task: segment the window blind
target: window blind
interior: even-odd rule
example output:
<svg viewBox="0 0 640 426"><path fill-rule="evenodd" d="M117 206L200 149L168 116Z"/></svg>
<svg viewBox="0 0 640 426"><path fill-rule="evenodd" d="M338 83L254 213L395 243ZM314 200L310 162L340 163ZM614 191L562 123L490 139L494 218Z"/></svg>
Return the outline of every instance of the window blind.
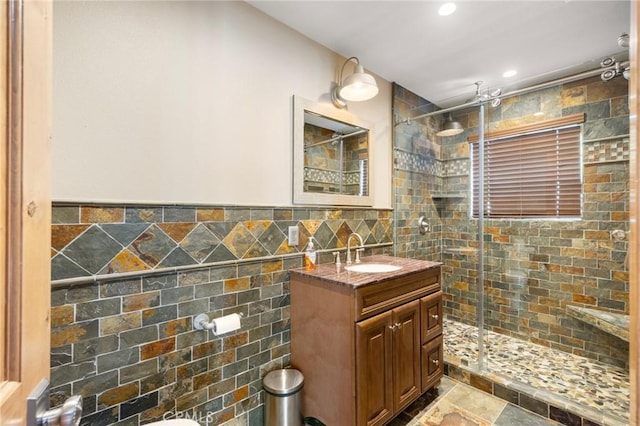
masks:
<svg viewBox="0 0 640 426"><path fill-rule="evenodd" d="M484 217L500 218L579 217L581 213L581 162L580 141L581 127L576 124L568 126L499 138L485 140L484 160ZM473 173L472 208L474 217L478 217L479 182L478 167L477 143L472 143L471 149Z"/></svg>

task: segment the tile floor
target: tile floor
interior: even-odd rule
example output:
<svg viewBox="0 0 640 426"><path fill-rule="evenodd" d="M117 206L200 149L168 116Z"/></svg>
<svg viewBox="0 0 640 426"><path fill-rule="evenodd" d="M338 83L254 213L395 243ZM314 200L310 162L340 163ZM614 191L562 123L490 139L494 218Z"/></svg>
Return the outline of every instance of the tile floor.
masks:
<svg viewBox="0 0 640 426"><path fill-rule="evenodd" d="M560 424L536 414L477 389L444 376L436 392L425 394L390 423L389 426L544 426L560 425Z"/></svg>
<svg viewBox="0 0 640 426"><path fill-rule="evenodd" d="M535 399L543 401L547 404L578 414L595 423L610 425L626 425L629 421L629 400L630 392L628 371L582 357L492 332L488 332L485 347L485 353L488 359L486 371L482 376L489 377L493 382L529 395L535 395ZM444 357L446 364L462 366L473 366L477 364L477 327L444 319L445 350Z"/></svg>

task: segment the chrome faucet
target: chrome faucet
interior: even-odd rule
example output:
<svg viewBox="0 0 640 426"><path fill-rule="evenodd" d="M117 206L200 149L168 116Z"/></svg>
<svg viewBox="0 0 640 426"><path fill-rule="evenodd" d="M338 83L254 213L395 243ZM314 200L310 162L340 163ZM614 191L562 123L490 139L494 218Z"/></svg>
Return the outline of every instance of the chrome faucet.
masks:
<svg viewBox="0 0 640 426"><path fill-rule="evenodd" d="M347 243L347 249L346 264L349 264L353 263L351 259L351 241L352 237L356 237L359 241L361 247L360 249L356 249L356 254L355 263L360 263L359 252L364 250L364 243L362 237L357 233L352 233L348 236Z"/></svg>

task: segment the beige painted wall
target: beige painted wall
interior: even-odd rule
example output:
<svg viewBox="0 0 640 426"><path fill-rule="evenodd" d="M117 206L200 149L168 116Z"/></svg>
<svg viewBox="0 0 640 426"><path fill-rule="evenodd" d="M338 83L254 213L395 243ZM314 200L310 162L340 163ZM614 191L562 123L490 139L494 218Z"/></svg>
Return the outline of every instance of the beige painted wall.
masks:
<svg viewBox="0 0 640 426"><path fill-rule="evenodd" d="M329 89L344 58L286 27L243 2L99 2L59 1L54 3L53 93L53 201L187 203L288 206L292 204L292 95L296 94L312 101L329 103ZM391 208L391 83L377 77L380 93L374 100L349 106L350 111L374 125L372 133L376 156L372 184L375 207Z"/></svg>

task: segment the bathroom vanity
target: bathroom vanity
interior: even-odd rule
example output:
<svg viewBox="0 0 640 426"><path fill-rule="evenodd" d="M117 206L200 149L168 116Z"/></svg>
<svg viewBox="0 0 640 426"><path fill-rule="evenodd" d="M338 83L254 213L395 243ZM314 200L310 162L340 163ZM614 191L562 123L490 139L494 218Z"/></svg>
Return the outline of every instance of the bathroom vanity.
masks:
<svg viewBox="0 0 640 426"><path fill-rule="evenodd" d="M332 264L319 265L315 270L291 269L291 365L303 373L305 380L302 396L302 411L305 416L314 416L330 426L378 426L386 424L423 393L438 384L443 373L442 328L442 294L440 282L440 263L383 256L371 256L363 259L362 264L395 265L401 269L387 272L353 272Z"/></svg>

